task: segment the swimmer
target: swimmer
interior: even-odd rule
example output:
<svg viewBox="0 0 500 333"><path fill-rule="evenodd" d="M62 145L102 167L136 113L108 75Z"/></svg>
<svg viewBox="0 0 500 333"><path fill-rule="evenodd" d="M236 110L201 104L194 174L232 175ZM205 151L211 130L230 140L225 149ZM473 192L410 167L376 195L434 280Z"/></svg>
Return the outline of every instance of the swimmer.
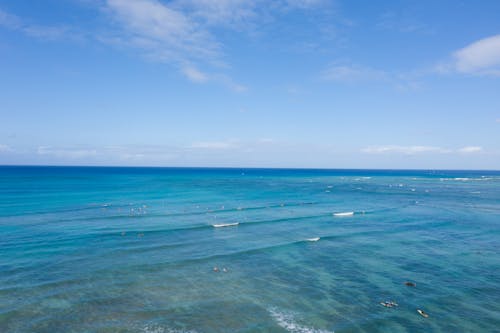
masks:
<svg viewBox="0 0 500 333"><path fill-rule="evenodd" d="M229 271L224 267L222 271L225 273L226 273Z"/></svg>
<svg viewBox="0 0 500 333"><path fill-rule="evenodd" d="M380 303L380 304L386 307L389 307L390 308L394 306L391 302L387 301L383 302Z"/></svg>
<svg viewBox="0 0 500 333"><path fill-rule="evenodd" d="M408 281L407 280L404 284L407 286L412 287L416 287L416 283Z"/></svg>
<svg viewBox="0 0 500 333"><path fill-rule="evenodd" d="M213 269L214 272L219 272L219 269L216 265Z"/></svg>

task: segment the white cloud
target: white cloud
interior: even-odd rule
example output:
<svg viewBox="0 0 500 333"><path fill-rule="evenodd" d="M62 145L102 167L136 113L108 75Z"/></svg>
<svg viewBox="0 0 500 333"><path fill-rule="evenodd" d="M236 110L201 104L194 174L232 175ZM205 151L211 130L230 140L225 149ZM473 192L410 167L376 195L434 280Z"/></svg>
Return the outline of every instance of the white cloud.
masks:
<svg viewBox="0 0 500 333"><path fill-rule="evenodd" d="M430 146L407 146L389 145L387 146L372 146L364 148L361 151L364 153L376 154L391 153L396 153L412 155L412 154L425 153L448 153L451 151L440 147Z"/></svg>
<svg viewBox="0 0 500 333"><path fill-rule="evenodd" d="M456 71L464 73L500 76L500 34L479 40L453 53L454 62L453 66Z"/></svg>
<svg viewBox="0 0 500 333"><path fill-rule="evenodd" d="M463 153L475 153L482 152L483 150L483 148L479 146L468 146L458 149L458 152Z"/></svg>

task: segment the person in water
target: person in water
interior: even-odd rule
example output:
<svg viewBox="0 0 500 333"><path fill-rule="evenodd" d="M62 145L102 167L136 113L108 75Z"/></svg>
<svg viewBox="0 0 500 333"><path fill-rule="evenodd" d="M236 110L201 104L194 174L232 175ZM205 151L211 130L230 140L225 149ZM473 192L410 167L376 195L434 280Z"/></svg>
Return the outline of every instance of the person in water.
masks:
<svg viewBox="0 0 500 333"><path fill-rule="evenodd" d="M386 302L381 302L380 304L386 307L394 307L399 305L393 301L384 301Z"/></svg>

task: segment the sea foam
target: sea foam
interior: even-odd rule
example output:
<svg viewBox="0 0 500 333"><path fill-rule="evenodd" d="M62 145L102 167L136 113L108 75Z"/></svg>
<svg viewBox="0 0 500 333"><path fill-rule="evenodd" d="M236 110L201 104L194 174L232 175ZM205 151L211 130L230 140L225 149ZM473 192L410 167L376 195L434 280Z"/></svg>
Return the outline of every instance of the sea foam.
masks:
<svg viewBox="0 0 500 333"><path fill-rule="evenodd" d="M295 316L291 313L281 311L276 308L271 308L267 310L271 316L279 326L285 329L289 332L294 333L333 333L333 331L322 330L309 327L300 324L296 321Z"/></svg>

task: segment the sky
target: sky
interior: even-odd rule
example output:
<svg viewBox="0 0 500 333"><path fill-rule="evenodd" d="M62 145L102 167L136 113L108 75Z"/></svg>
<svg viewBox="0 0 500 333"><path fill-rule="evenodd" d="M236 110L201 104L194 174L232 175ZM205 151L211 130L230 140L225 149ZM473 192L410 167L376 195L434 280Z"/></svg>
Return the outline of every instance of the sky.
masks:
<svg viewBox="0 0 500 333"><path fill-rule="evenodd" d="M69 165L328 168L443 169L500 169L500 1L468 1L254 0L60 0L26 1L0 0L0 165Z"/></svg>

